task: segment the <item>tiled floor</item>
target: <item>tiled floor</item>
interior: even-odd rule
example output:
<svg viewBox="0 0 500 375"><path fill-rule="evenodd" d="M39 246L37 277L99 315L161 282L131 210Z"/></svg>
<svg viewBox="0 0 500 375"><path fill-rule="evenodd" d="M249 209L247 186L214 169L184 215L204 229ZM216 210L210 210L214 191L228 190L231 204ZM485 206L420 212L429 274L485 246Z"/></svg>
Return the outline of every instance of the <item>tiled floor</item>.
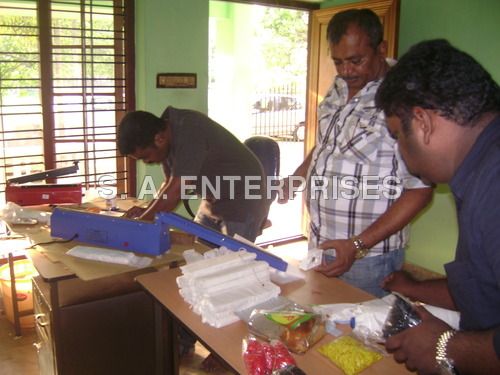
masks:
<svg viewBox="0 0 500 375"><path fill-rule="evenodd" d="M39 375L39 371L36 350L33 344L37 341L35 329L24 329L21 337L15 337L13 326L8 320L3 311L3 307L0 300L0 375ZM232 373L225 371L207 372L202 370L201 365L202 361L209 353L201 344L197 343L194 354L186 357L181 360L180 375L201 375L216 374L227 375ZM306 253L307 246L305 241L302 241L274 248L273 252L278 255L287 255L299 258Z"/></svg>
<svg viewBox="0 0 500 375"><path fill-rule="evenodd" d="M2 310L0 314L0 373L3 375L32 375L39 374L36 350L33 345L36 341L35 328L24 330L22 337L15 337L13 326L7 319Z"/></svg>

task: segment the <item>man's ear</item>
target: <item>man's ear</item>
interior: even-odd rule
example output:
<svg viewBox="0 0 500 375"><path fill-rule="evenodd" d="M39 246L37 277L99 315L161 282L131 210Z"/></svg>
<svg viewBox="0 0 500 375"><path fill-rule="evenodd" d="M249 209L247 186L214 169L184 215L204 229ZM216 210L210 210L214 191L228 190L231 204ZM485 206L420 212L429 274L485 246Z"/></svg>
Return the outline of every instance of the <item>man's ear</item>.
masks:
<svg viewBox="0 0 500 375"><path fill-rule="evenodd" d="M384 39L378 46L377 49L378 53L385 59L387 56L387 43Z"/></svg>
<svg viewBox="0 0 500 375"><path fill-rule="evenodd" d="M167 140L167 136L165 131L161 131L154 135L154 143L157 148L159 148L165 145Z"/></svg>
<svg viewBox="0 0 500 375"><path fill-rule="evenodd" d="M424 144L429 144L431 136L434 130L434 125L432 119L429 112L421 107L414 107L412 111L413 115L413 130L422 140Z"/></svg>

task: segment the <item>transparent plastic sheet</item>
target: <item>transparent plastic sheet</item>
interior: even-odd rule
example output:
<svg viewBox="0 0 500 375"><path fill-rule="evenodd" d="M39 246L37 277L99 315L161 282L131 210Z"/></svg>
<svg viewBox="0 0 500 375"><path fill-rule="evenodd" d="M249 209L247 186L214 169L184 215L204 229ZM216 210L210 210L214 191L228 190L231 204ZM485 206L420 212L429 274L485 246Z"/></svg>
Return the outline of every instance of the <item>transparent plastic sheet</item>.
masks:
<svg viewBox="0 0 500 375"><path fill-rule="evenodd" d="M296 363L293 357L284 344L277 340L272 340L269 342L265 342L259 341L254 335L248 335L248 337L243 340L242 352L246 370L249 375L260 375L285 374L285 372L280 372L278 371L294 368Z"/></svg>
<svg viewBox="0 0 500 375"><path fill-rule="evenodd" d="M349 325L352 329L352 334L366 345L384 353L386 352L381 345L385 340L382 334L382 329L391 307L394 296L390 295L381 299L375 299L359 303L345 303L317 305L312 308L322 315L326 322L326 331L330 334L337 337L344 333L338 327L342 325Z"/></svg>
<svg viewBox="0 0 500 375"><path fill-rule="evenodd" d="M395 297L393 304L392 304L382 330L383 338L387 338L404 330L418 325L421 321L420 317L416 311L413 303L396 293L393 293Z"/></svg>
<svg viewBox="0 0 500 375"><path fill-rule="evenodd" d="M384 357L379 352L372 350L365 346L362 342L351 336L347 335L348 336L342 336L318 348L318 351L323 355L328 358L347 375L354 375L358 374L379 360Z"/></svg>
<svg viewBox="0 0 500 375"><path fill-rule="evenodd" d="M0 218L11 224L33 225L38 223L50 225L50 219L51 213L23 207L16 204L12 202L7 202L4 206L0 207Z"/></svg>
<svg viewBox="0 0 500 375"><path fill-rule="evenodd" d="M290 301L288 304L277 309L254 309L249 318L248 323L251 332L260 337L270 340L276 339L282 341L292 352L299 353L304 353L325 335L325 325L321 315L316 313L311 310Z"/></svg>

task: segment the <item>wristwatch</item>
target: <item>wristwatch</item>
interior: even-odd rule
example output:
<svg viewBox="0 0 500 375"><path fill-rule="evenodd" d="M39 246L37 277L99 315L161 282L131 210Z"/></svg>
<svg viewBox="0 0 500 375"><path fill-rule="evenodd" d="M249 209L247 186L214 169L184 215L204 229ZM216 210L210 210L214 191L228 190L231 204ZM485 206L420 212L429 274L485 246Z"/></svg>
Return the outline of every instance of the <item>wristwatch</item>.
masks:
<svg viewBox="0 0 500 375"><path fill-rule="evenodd" d="M358 236L354 236L350 238L353 243L355 247L355 259L359 259L363 258L368 254L369 250L361 239L362 238L356 237Z"/></svg>
<svg viewBox="0 0 500 375"><path fill-rule="evenodd" d="M435 358L438 366L441 370L440 373L444 375L458 375L456 370L452 359L448 358L447 353L447 345L449 340L455 335L456 331L454 330L447 330L441 334L441 335L438 339L436 346L436 354Z"/></svg>

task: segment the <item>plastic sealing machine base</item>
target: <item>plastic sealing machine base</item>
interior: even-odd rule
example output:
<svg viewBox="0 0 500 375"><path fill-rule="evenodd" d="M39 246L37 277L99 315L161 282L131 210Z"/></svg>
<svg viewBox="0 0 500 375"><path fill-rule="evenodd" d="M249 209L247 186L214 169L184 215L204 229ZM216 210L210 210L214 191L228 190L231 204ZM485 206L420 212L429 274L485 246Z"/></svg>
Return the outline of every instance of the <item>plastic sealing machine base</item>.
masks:
<svg viewBox="0 0 500 375"><path fill-rule="evenodd" d="M236 239L192 221L174 213L160 213L156 215L154 222L150 222L132 219L104 215L63 208L55 208L51 217L51 236L68 240L73 239L80 242L87 243L150 255L161 255L170 249L169 227L173 227L196 236L218 246L223 246L233 251L245 250L256 254L256 259L265 261L272 267L280 271L286 271L288 264L282 259L269 253L254 245Z"/></svg>
<svg viewBox="0 0 500 375"><path fill-rule="evenodd" d="M80 204L82 201L82 186L80 183L72 184L26 184L45 179L51 179L73 173L78 172L78 162L74 162L73 166L48 170L14 178L7 180L6 188L5 192L6 196L6 201L15 203L21 206L51 204L56 204L67 203Z"/></svg>
<svg viewBox="0 0 500 375"><path fill-rule="evenodd" d="M167 224L159 221L151 222L105 215L58 207L54 209L50 219L51 233L51 237L58 237L67 240L73 239L79 242L108 247L150 255L154 256L163 254L170 249L170 245L169 228Z"/></svg>

